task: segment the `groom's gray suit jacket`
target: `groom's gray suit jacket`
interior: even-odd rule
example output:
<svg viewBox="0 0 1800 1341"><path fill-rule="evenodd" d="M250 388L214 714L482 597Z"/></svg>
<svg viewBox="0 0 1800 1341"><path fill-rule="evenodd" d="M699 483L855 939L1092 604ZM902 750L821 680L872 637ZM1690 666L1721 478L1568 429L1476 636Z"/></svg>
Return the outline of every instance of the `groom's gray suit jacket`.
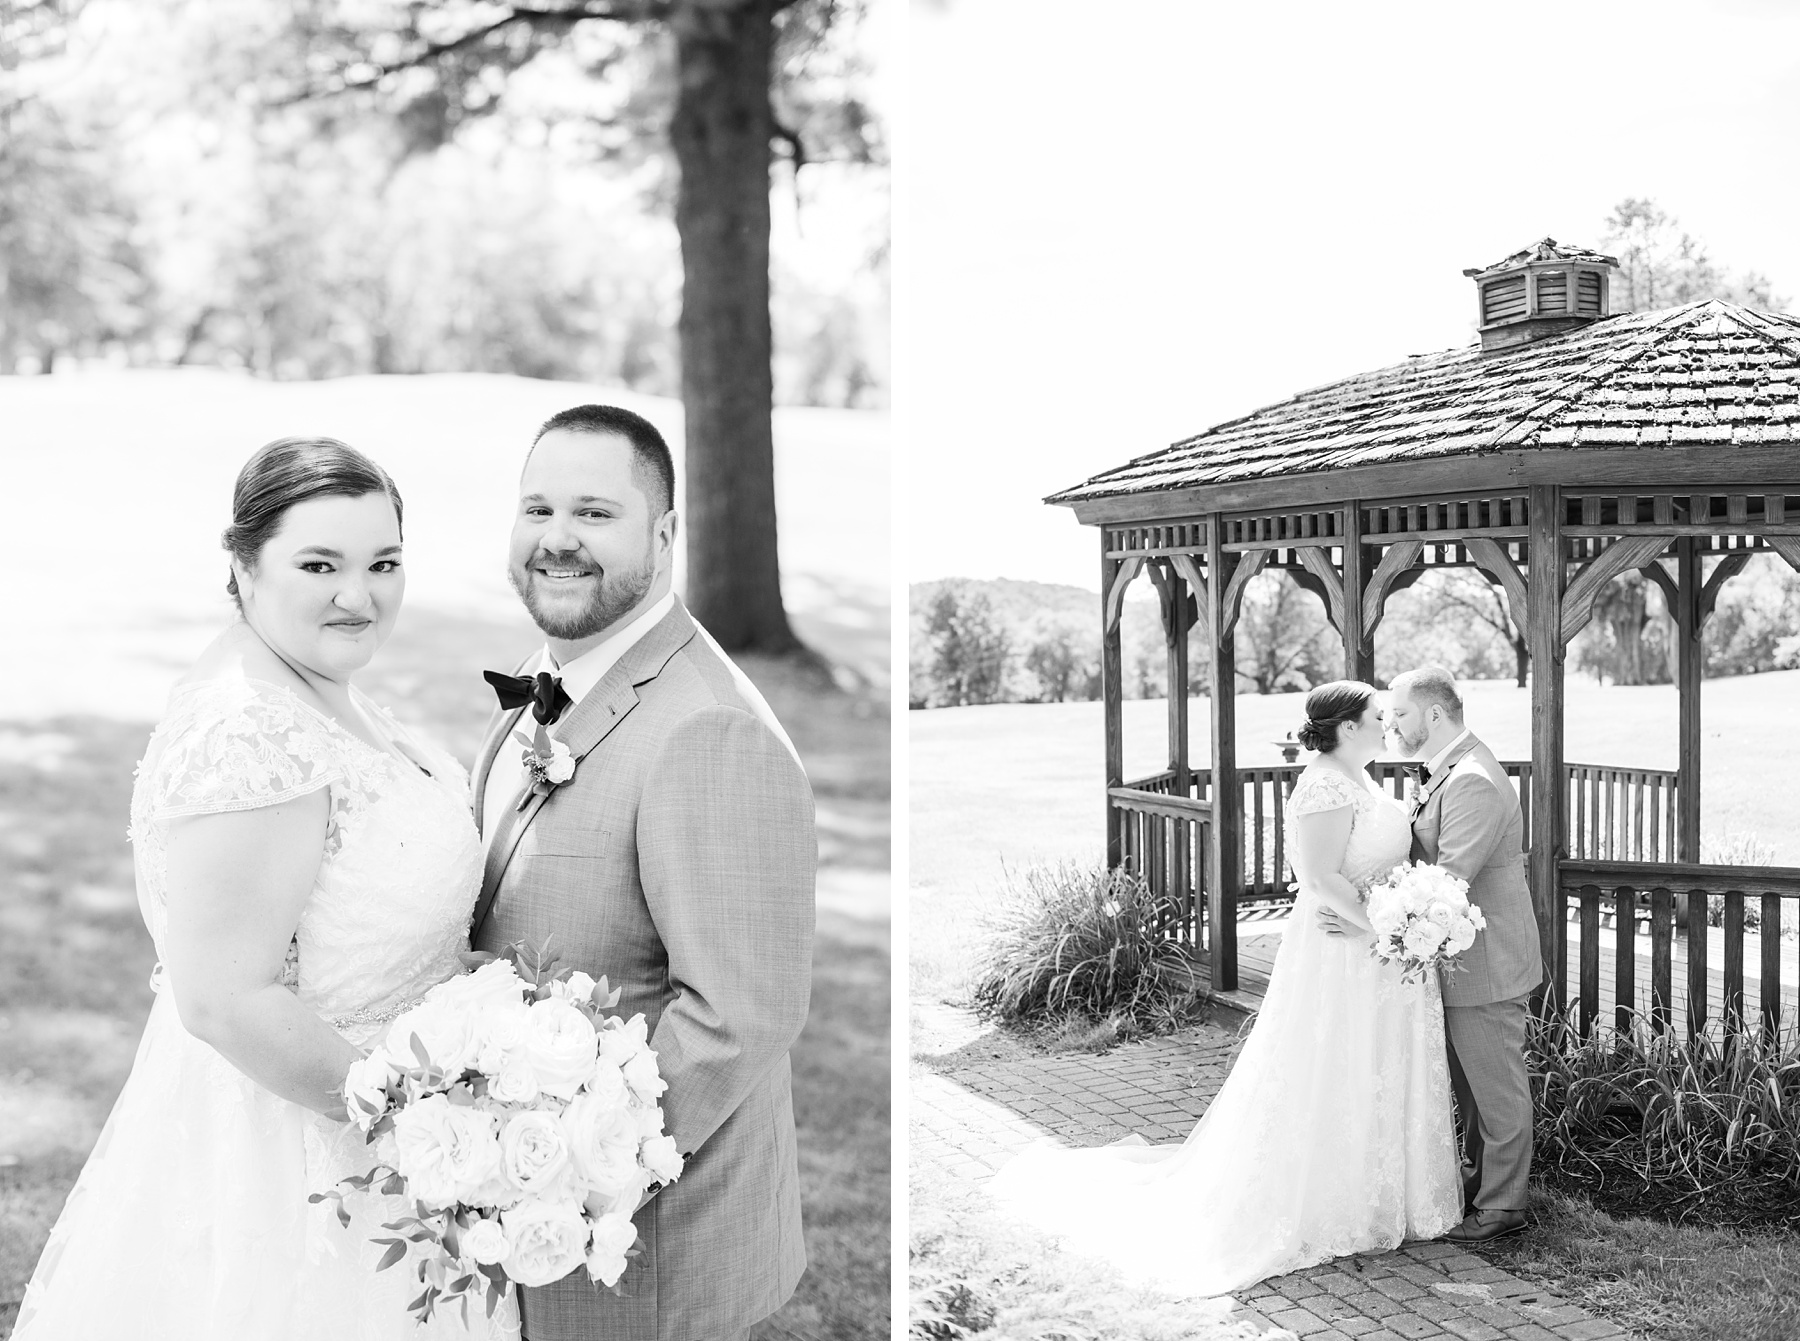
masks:
<svg viewBox="0 0 1800 1341"><path fill-rule="evenodd" d="M479 814L487 772L521 714L497 713L491 722L473 779L479 822L494 832L471 936L477 949L496 951L518 939L537 944L553 933L566 963L622 988L621 1016L644 1013L668 1090L662 1098L668 1128L689 1160L679 1180L658 1193L635 1217L643 1253L626 1269L620 1296L590 1283L584 1270L547 1287L522 1291L528 1341L706 1341L740 1332L782 1305L805 1270L788 1052L806 1020L809 1001L816 851L811 788L794 758L744 701L679 601L551 730L579 761L572 780L513 814Z"/></svg>
<svg viewBox="0 0 1800 1341"><path fill-rule="evenodd" d="M1448 1007L1483 1005L1516 997L1534 989L1542 979L1540 939L1524 868L1522 815L1512 783L1491 751L1472 734L1457 747L1422 790L1413 821L1413 860L1436 864L1469 882L1468 899L1482 910L1487 926L1459 958L1463 970L1442 974L1443 1000Z"/></svg>

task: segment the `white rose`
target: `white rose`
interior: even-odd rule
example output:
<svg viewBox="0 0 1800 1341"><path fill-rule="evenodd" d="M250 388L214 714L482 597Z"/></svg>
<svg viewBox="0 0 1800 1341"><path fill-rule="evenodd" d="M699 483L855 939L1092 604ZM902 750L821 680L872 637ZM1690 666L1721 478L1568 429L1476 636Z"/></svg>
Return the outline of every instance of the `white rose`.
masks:
<svg viewBox="0 0 1800 1341"><path fill-rule="evenodd" d="M445 1207L472 1195L500 1171L500 1152L493 1115L474 1107L455 1105L442 1095L428 1095L401 1109L395 1116L396 1160L413 1196L433 1207Z"/></svg>
<svg viewBox="0 0 1800 1341"><path fill-rule="evenodd" d="M638 1013L629 1022L620 1022L616 1016L608 1017L605 1028L600 1031L598 1038L598 1052L602 1060L621 1067L633 1056L648 1049L648 1029L644 1016Z"/></svg>
<svg viewBox="0 0 1800 1341"><path fill-rule="evenodd" d="M500 1262L508 1255L511 1247L497 1219L482 1218L478 1220L462 1237L460 1246L463 1254L483 1265L492 1265Z"/></svg>
<svg viewBox="0 0 1800 1341"><path fill-rule="evenodd" d="M527 1031L529 1012L523 1000L516 997L510 1000L482 1004L474 1018L473 1031L476 1040L473 1065L483 1073L492 1076L505 1066L507 1058L521 1048Z"/></svg>
<svg viewBox="0 0 1800 1341"><path fill-rule="evenodd" d="M470 1018L463 1008L450 1002L428 1000L404 1013L393 1022L386 1037L386 1049L403 1068L412 1069L429 1065L451 1075L459 1073L470 1060L475 1042L470 1026ZM412 1042L416 1038L423 1051L422 1056Z"/></svg>
<svg viewBox="0 0 1800 1341"><path fill-rule="evenodd" d="M1468 921L1462 920L1450 929L1446 942L1447 951L1451 954L1460 954L1472 944L1475 936L1475 929Z"/></svg>
<svg viewBox="0 0 1800 1341"><path fill-rule="evenodd" d="M601 1216L591 1221L592 1243L586 1261L591 1279L609 1287L616 1284L628 1266L627 1252L637 1241L637 1232L629 1217L621 1212Z"/></svg>
<svg viewBox="0 0 1800 1341"><path fill-rule="evenodd" d="M522 1003L525 987L512 962L497 958L470 973L456 976L434 986L425 995L426 1001L438 1001L481 1012L500 1005Z"/></svg>
<svg viewBox="0 0 1800 1341"><path fill-rule="evenodd" d="M589 1187L611 1199L619 1198L630 1189L641 1190L642 1176L636 1159L640 1140L637 1124L625 1104L609 1103L588 1092L577 1096L560 1117L577 1177Z"/></svg>
<svg viewBox="0 0 1800 1341"><path fill-rule="evenodd" d="M575 763L570 748L560 740L551 739L551 756L544 765L546 779L553 784L567 783L575 774Z"/></svg>
<svg viewBox="0 0 1800 1341"><path fill-rule="evenodd" d="M1445 902L1439 901L1432 904L1426 913L1426 919L1432 923L1448 931L1454 924L1457 919L1457 914L1454 909Z"/></svg>
<svg viewBox="0 0 1800 1341"><path fill-rule="evenodd" d="M667 1090L668 1084L659 1074L655 1053L646 1051L638 1054L629 1060L622 1069L622 1075L636 1097L645 1102L653 1102Z"/></svg>
<svg viewBox="0 0 1800 1341"><path fill-rule="evenodd" d="M553 1195L566 1181L571 1170L569 1146L557 1117L545 1112L527 1111L513 1114L506 1121L500 1133L501 1160L506 1177L519 1188L532 1195Z"/></svg>
<svg viewBox="0 0 1800 1341"><path fill-rule="evenodd" d="M541 1090L563 1100L571 1099L594 1072L596 1056L596 1030L589 1016L567 1003L551 997L530 1006L525 1038L521 1046L535 1070Z"/></svg>
<svg viewBox="0 0 1800 1341"><path fill-rule="evenodd" d="M511 1248L502 1265L509 1279L528 1287L544 1286L562 1278L584 1262L590 1237L589 1226L574 1204L533 1198L501 1213L501 1224Z"/></svg>
<svg viewBox="0 0 1800 1341"><path fill-rule="evenodd" d="M386 1089L392 1070L384 1049L378 1047L370 1056L360 1059L348 1068L343 1088L351 1119L366 1131L387 1108Z"/></svg>
<svg viewBox="0 0 1800 1341"><path fill-rule="evenodd" d="M587 973L577 970L566 979L559 981L553 985L553 989L575 1003L589 1003L598 981Z"/></svg>
<svg viewBox="0 0 1800 1341"><path fill-rule="evenodd" d="M530 1103L538 1098L540 1092L536 1069L521 1050L505 1057L497 1070L489 1073L488 1097L504 1103Z"/></svg>
<svg viewBox="0 0 1800 1341"><path fill-rule="evenodd" d="M673 1136L663 1135L644 1141L641 1148L641 1156L644 1166L657 1181L667 1184L677 1180L682 1170L683 1161Z"/></svg>
<svg viewBox="0 0 1800 1341"><path fill-rule="evenodd" d="M1412 925L1407 931L1404 938L1405 949L1410 956L1421 960L1430 957L1445 940L1445 930L1432 922L1421 920Z"/></svg>
<svg viewBox="0 0 1800 1341"><path fill-rule="evenodd" d="M585 1092L592 1095L610 1106L623 1106L630 1101L630 1092L625 1077L617 1066L600 1060L585 1085Z"/></svg>
<svg viewBox="0 0 1800 1341"><path fill-rule="evenodd" d="M661 1107L655 1104L633 1103L629 1108L640 1140L646 1140L662 1134L664 1125L664 1115Z"/></svg>

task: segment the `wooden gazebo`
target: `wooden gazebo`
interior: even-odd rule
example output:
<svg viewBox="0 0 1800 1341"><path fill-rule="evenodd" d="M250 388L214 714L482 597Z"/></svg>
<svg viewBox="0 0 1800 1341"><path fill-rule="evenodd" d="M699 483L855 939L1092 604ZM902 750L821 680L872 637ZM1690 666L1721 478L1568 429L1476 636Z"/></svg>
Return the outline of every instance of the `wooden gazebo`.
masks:
<svg viewBox="0 0 1800 1341"><path fill-rule="evenodd" d="M1800 569L1800 320L1712 300L1652 313L1609 315L1611 258L1549 240L1474 271L1481 341L1312 389L1101 474L1049 498L1101 532L1107 863L1135 868L1176 908L1174 927L1218 992L1239 989L1238 904L1280 895L1286 885L1282 801L1299 767L1239 769L1235 737L1233 628L1246 581L1278 568L1319 597L1343 642L1345 676L1373 680L1374 640L1387 597L1436 567L1472 567L1499 586L1531 652L1532 758L1509 763L1527 816L1528 870L1544 946L1549 1002L1577 1001L1584 1030L1600 1015L1603 982L1622 1028L1634 1008L1665 1028L1683 1003L1690 1033L1717 1017L1729 1028L1781 1025L1781 925L1794 926L1800 870L1700 864L1701 631L1722 585L1755 554L1770 551ZM1564 653L1606 584L1633 569L1656 582L1676 620L1680 766L1669 772L1570 762L1564 752ZM1136 781L1123 778L1120 619L1125 588L1141 572L1157 586L1168 644L1168 769ZM1212 658L1210 761L1188 759L1188 631ZM1722 928L1708 937L1707 896L1722 896ZM1578 947L1575 978L1569 972L1570 921ZM1602 923L1614 941L1602 972ZM1384 770L1398 795L1398 766Z"/></svg>

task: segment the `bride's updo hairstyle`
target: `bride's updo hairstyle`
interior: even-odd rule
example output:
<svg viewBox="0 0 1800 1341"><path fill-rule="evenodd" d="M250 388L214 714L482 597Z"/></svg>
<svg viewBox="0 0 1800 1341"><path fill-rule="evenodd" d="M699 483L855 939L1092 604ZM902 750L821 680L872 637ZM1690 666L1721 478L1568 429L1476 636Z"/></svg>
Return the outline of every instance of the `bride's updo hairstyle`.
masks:
<svg viewBox="0 0 1800 1341"><path fill-rule="evenodd" d="M1339 743L1339 730L1344 723L1359 720L1367 710L1376 692L1373 686L1359 681L1341 680L1327 683L1312 690L1305 700L1306 721L1296 733L1296 738L1303 748L1320 753L1328 753L1336 749Z"/></svg>
<svg viewBox="0 0 1800 1341"><path fill-rule="evenodd" d="M286 512L296 504L321 496L361 497L373 493L385 493L394 506L397 525L403 523L403 504L395 484L383 469L361 453L339 440L323 437L291 437L274 440L258 450L241 469L234 488L232 524L223 531L222 546L248 570L253 570L262 549L279 527ZM225 587L241 610L242 602L234 572Z"/></svg>

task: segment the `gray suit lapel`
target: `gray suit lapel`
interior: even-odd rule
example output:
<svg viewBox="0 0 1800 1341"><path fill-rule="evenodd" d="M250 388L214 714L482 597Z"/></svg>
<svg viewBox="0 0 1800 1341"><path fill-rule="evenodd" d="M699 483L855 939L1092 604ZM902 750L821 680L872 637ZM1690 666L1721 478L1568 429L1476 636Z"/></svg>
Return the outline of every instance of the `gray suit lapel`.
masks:
<svg viewBox="0 0 1800 1341"><path fill-rule="evenodd" d="M676 652L695 636L695 626L678 599L673 609L614 665L572 711L550 728L550 736L568 746L577 765L627 717L639 700L636 687L656 678ZM471 923L472 936L481 927L521 838L549 797L549 793L531 795L520 810L494 819L499 826L485 860L481 893Z"/></svg>
<svg viewBox="0 0 1800 1341"><path fill-rule="evenodd" d="M1471 732L1451 753L1440 768L1436 770L1422 791L1419 800L1419 806L1421 811L1431 798L1447 779L1456 765L1479 745L1479 740Z"/></svg>

